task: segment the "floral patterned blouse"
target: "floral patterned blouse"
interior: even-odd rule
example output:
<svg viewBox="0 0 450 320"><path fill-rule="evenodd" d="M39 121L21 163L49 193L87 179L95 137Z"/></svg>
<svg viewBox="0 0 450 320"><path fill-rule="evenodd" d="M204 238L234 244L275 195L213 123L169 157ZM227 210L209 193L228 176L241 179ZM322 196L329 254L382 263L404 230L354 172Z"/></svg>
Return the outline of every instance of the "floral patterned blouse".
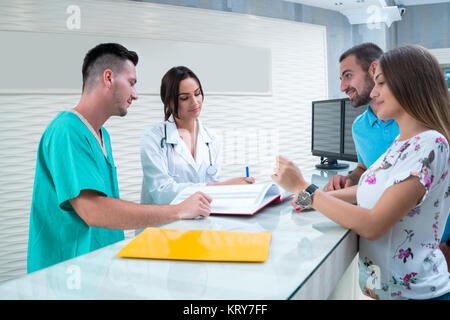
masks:
<svg viewBox="0 0 450 320"><path fill-rule="evenodd" d="M389 148L360 178L357 193L357 202L359 206L369 209L373 207L387 188L406 179L410 176L417 176L426 189L425 194L418 205L406 215L384 235L376 241L370 241L360 236L359 269L359 284L364 293L376 299L428 299L440 296L450 292L450 277L445 259L439 245L450 209L450 194L448 169L450 164L448 141L438 131L430 130L421 133L405 141L399 141L399 135Z"/></svg>

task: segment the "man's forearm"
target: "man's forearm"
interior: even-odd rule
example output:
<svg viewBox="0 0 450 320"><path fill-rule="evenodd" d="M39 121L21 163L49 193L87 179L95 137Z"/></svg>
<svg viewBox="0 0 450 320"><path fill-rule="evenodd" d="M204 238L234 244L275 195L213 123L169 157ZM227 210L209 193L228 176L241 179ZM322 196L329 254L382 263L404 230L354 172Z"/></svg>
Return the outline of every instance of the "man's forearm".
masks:
<svg viewBox="0 0 450 320"><path fill-rule="evenodd" d="M366 170L367 168L362 163L358 162L357 166L347 177L352 181L352 185L357 185L361 176Z"/></svg>
<svg viewBox="0 0 450 320"><path fill-rule="evenodd" d="M164 205L143 205L109 197L105 197L94 191L85 191L76 198L69 201L77 213L89 226L120 230L134 229L167 223L179 220L176 206Z"/></svg>

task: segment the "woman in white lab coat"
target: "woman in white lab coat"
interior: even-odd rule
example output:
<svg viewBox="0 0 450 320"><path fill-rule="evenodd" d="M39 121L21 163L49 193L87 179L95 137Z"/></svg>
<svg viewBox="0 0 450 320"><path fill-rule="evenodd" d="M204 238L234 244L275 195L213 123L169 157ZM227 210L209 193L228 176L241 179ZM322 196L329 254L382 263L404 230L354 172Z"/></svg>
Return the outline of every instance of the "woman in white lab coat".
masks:
<svg viewBox="0 0 450 320"><path fill-rule="evenodd" d="M143 181L141 195L141 203L162 204L169 204L181 190L189 186L196 184L200 186L226 184L240 184L255 183L253 178L242 177L220 182L220 166L218 162L220 147L218 140L198 119L202 110L204 97L201 83L195 74L188 68L180 66L171 68L162 78L160 95L164 105L165 121L152 126L144 133L141 143L141 158L143 173Z"/></svg>

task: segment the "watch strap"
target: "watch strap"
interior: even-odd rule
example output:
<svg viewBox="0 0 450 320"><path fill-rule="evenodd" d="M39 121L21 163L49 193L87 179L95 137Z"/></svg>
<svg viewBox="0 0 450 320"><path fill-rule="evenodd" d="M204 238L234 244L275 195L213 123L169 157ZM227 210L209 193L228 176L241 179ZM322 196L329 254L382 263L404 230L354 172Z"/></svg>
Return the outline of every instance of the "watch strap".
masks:
<svg viewBox="0 0 450 320"><path fill-rule="evenodd" d="M315 184L311 184L304 190L307 192L312 195L318 188Z"/></svg>

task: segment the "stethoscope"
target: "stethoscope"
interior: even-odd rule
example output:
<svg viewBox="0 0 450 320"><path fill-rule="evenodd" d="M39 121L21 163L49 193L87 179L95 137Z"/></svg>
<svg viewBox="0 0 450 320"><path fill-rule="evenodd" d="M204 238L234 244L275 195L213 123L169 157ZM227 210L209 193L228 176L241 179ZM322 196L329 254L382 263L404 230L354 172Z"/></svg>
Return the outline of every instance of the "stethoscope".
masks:
<svg viewBox="0 0 450 320"><path fill-rule="evenodd" d="M217 173L217 169L215 165L213 165L212 160L211 149L210 144L209 142L205 142L205 143L208 148L209 159L209 163L210 163L206 171L207 174L211 176L215 175ZM164 149L164 145L167 144L167 127L165 122L164 124L164 136L161 140L160 145L162 149ZM174 146L171 142L170 144L172 145L172 150L174 147Z"/></svg>

